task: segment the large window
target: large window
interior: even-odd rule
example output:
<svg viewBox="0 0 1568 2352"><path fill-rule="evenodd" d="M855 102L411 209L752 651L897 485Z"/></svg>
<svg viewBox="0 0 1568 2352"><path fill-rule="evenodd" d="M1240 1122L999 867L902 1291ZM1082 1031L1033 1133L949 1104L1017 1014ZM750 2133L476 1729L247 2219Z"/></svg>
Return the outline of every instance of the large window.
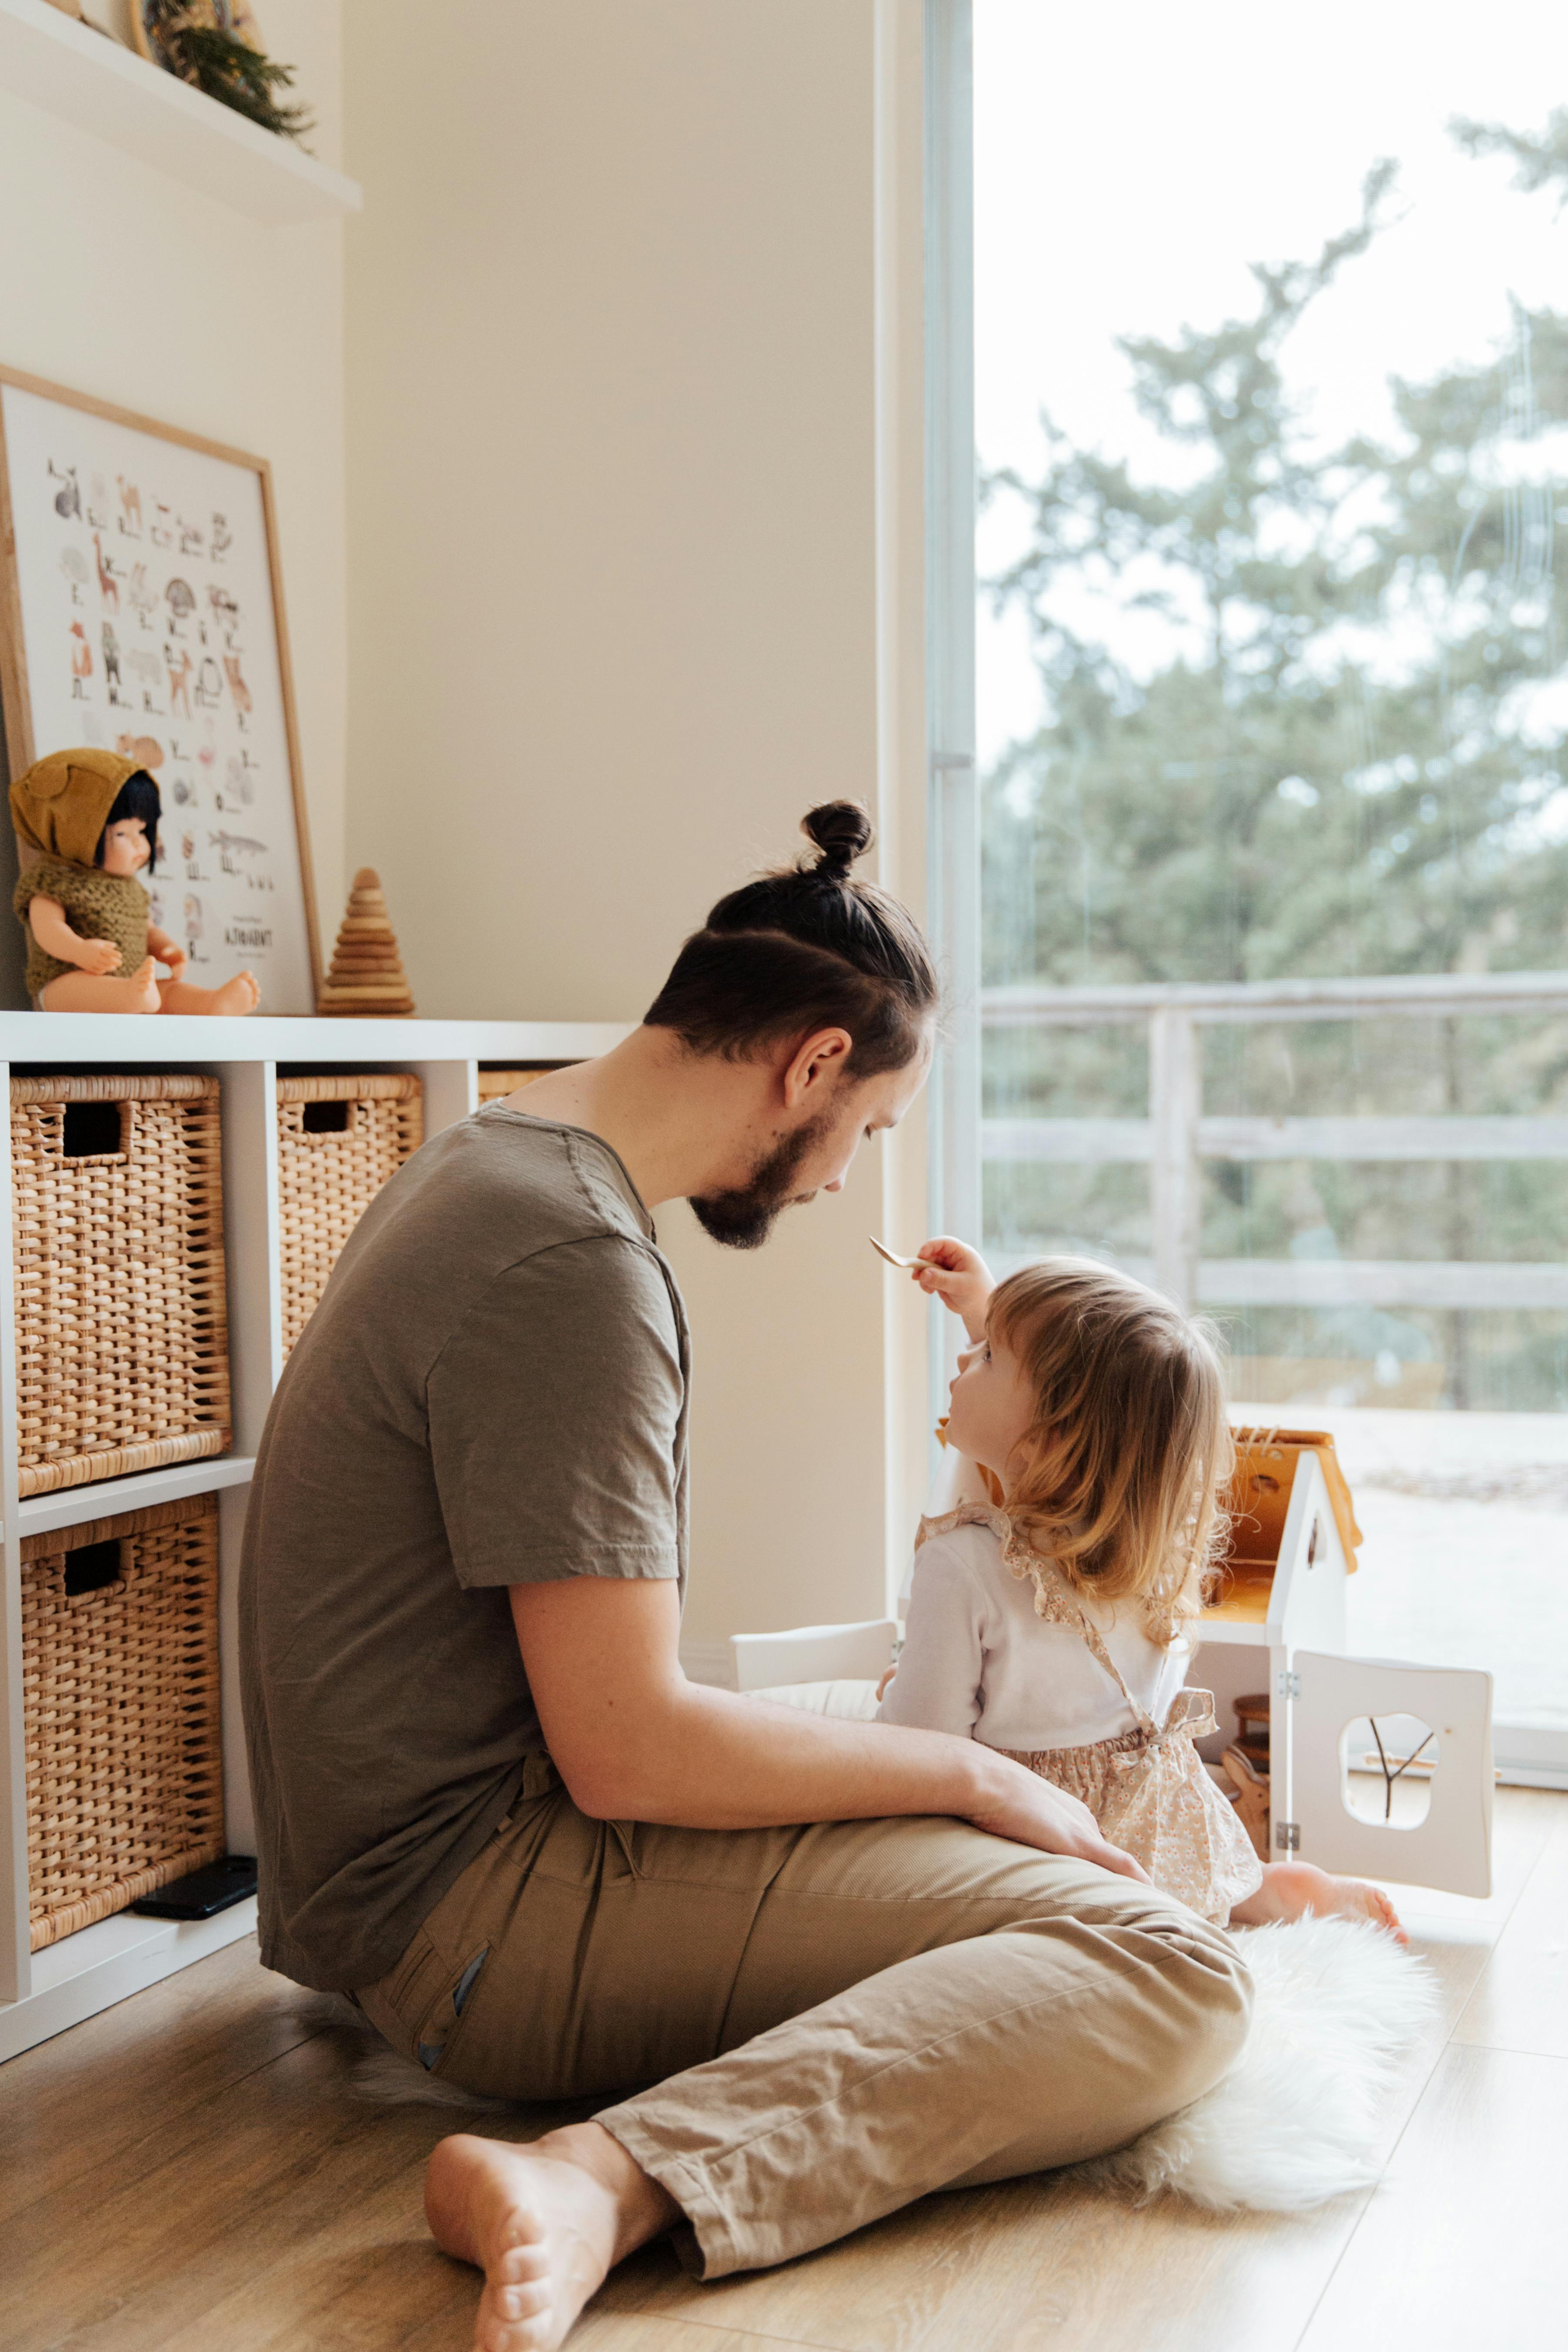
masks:
<svg viewBox="0 0 1568 2352"><path fill-rule="evenodd" d="M1033 0L974 0L974 405L981 478L976 709L981 908L979 1160L985 1239L1000 1263L1056 1247L1105 1255L1151 1276L1225 1326L1240 1417L1334 1428L1368 1538L1352 1606L1355 1647L1492 1667L1518 1758L1568 1761L1568 39L1546 0L1501 0L1490 9L1329 0L1307 16L1215 0L1197 16L1151 5L1075 12Z"/></svg>

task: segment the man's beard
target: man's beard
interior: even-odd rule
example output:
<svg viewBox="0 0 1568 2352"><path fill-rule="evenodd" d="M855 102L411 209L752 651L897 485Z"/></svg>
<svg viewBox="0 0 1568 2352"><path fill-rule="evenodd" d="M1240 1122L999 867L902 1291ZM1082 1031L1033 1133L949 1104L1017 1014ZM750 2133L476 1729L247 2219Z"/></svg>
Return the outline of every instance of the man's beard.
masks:
<svg viewBox="0 0 1568 2352"><path fill-rule="evenodd" d="M760 1160L746 1186L689 1199L689 1206L702 1227L718 1243L739 1249L756 1249L767 1239L782 1209L812 1197L792 1190L801 1166L827 1131L832 1117L826 1111L795 1131Z"/></svg>

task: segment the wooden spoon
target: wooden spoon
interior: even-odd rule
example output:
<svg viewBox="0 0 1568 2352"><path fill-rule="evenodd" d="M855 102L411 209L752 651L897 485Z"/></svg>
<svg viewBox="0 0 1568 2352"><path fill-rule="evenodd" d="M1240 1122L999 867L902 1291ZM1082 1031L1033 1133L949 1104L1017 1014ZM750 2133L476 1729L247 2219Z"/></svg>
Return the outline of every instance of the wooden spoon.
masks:
<svg viewBox="0 0 1568 2352"><path fill-rule="evenodd" d="M919 1258L900 1256L893 1252L874 1236L868 1236L872 1246L886 1262L896 1268L902 1270L910 1270L925 1265L928 1262Z"/></svg>

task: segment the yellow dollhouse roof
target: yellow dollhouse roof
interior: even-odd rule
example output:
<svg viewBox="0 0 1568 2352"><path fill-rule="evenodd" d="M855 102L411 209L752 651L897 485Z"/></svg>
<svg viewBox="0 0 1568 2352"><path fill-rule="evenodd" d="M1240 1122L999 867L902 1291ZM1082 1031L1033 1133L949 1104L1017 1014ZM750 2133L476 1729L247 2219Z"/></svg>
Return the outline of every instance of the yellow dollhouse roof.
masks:
<svg viewBox="0 0 1568 2352"><path fill-rule="evenodd" d="M1358 1567L1356 1550L1363 1538L1355 1519L1349 1486L1337 1456L1332 1434L1325 1431L1237 1426L1233 1431L1237 1451L1237 1471L1227 1503L1238 1525L1256 1528L1271 1558L1276 1556L1295 1470L1295 1457L1309 1450L1318 1455L1349 1573ZM1249 1556L1252 1546L1232 1541L1237 1556ZM1288 1478L1275 1475L1285 1465L1282 1457L1289 1457ZM1269 1505L1277 1494L1279 1527L1271 1526L1277 1512Z"/></svg>

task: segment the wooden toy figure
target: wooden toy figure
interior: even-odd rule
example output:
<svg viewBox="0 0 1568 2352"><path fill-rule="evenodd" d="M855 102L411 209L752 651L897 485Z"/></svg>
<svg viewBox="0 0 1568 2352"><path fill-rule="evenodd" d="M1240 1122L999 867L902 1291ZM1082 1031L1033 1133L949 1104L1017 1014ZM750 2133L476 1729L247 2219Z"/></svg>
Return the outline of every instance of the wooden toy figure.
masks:
<svg viewBox="0 0 1568 2352"><path fill-rule="evenodd" d="M186 951L150 921L150 901L136 875L156 866L161 801L157 784L134 758L91 747L58 751L37 761L10 786L12 816L25 864L13 899L28 939L26 986L33 1002L46 1011L242 1015L255 1011L260 993L253 975L244 971L217 989L198 988L185 982ZM155 961L168 969L168 980L155 977Z"/></svg>

